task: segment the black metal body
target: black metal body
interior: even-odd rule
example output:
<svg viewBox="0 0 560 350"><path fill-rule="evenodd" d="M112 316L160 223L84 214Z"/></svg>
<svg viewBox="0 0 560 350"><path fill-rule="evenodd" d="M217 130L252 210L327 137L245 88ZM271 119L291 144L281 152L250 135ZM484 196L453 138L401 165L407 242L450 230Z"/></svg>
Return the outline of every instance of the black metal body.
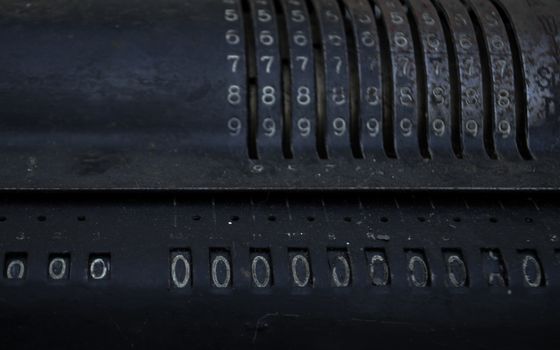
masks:
<svg viewBox="0 0 560 350"><path fill-rule="evenodd" d="M556 197L560 188L560 3L553 0L93 0L9 1L0 2L0 336L4 347L152 348L163 347L232 348L244 347L291 348L391 347L440 348L558 348L560 317L560 203Z"/></svg>

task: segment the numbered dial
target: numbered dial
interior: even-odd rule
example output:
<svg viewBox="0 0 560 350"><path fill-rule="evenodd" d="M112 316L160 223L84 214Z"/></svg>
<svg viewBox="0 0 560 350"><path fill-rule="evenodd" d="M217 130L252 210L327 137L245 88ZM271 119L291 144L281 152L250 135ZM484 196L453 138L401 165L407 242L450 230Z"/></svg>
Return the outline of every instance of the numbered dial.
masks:
<svg viewBox="0 0 560 350"><path fill-rule="evenodd" d="M415 24L419 38L419 43L422 51L421 60L424 67L417 67L425 74L424 86L418 87L424 91L424 99L427 122L425 133L426 133L428 150L432 157L449 159L455 156L452 141L452 132L453 124L451 106L451 85L450 80L449 57L442 25L438 13L430 1L424 0L408 1Z"/></svg>
<svg viewBox="0 0 560 350"><path fill-rule="evenodd" d="M315 62L313 46L313 38L311 28L311 21L305 0L282 0L282 8L286 25L286 30L289 52L289 74L291 98L287 101L291 123L291 131L290 129L292 151L295 158L304 158L317 157L317 119L316 106L317 100L315 84Z"/></svg>
<svg viewBox="0 0 560 350"><path fill-rule="evenodd" d="M247 149L248 127L248 104L247 93L248 89L247 82L246 57L243 14L239 0L222 0L222 9L223 21L225 25L224 42L227 49L224 59L224 66L228 68L229 72L226 76L227 83L222 88L226 90L221 94L225 97L228 108L227 111L226 120L223 126L229 136L227 140L229 149L237 152L246 154Z"/></svg>
<svg viewBox="0 0 560 350"><path fill-rule="evenodd" d="M515 40L518 48L517 57L523 81L515 87L521 90L521 108L519 112L526 116L526 124L519 127L527 128L527 135L520 135L528 140L528 149L531 155L537 157L550 154L560 149L560 139L558 131L560 127L560 119L558 119L558 106L554 101L560 94L559 88L560 74L560 9L557 3L551 3L540 1L529 2L512 0L500 0L499 2L510 18Z"/></svg>
<svg viewBox="0 0 560 350"><path fill-rule="evenodd" d="M372 9L365 0L352 1L346 0L344 4L347 10L348 22L352 24L353 46L349 50L354 53L357 67L358 83L358 93L353 99L356 111L355 116L359 129L360 149L365 158L381 158L385 157L383 141L383 95L382 72L379 35L374 15Z"/></svg>
<svg viewBox="0 0 560 350"><path fill-rule="evenodd" d="M414 46L409 23L406 14L406 9L398 2L392 0L378 3L378 8L382 16L388 40L390 55L392 96L388 97L386 104L390 101L393 114L393 139L396 155L400 158L418 158L421 154L419 147L419 121L417 87L417 71Z"/></svg>
<svg viewBox="0 0 560 350"><path fill-rule="evenodd" d="M457 0L437 1L438 6L441 10L443 19L446 23L452 37L452 45L449 49L450 58L456 67L455 78L451 87L459 97L455 102L455 108L458 114L459 122L456 126L457 130L460 154L466 158L485 157L489 155L484 146L484 96L481 76L482 72L479 49L475 31L467 9Z"/></svg>
<svg viewBox="0 0 560 350"><path fill-rule="evenodd" d="M275 11L272 0L250 0L254 39L254 52L257 77L256 82L256 140L257 154L262 158L281 158L283 153L283 129L284 121L282 93L282 68L280 55L278 25Z"/></svg>
<svg viewBox="0 0 560 350"><path fill-rule="evenodd" d="M517 119L515 106L516 102L516 94L514 82L514 70L510 45L504 24L497 10L490 1L472 0L470 2L481 27L484 39L485 50L488 57L490 73L490 81L492 97L492 134L491 138L494 144L496 154L500 157L514 159L519 158L520 153L517 144L516 137Z"/></svg>
<svg viewBox="0 0 560 350"><path fill-rule="evenodd" d="M352 157L352 150L350 136L351 135L350 92L348 51L343 18L336 0L312 0L319 29L320 41L316 43L321 47L320 62L317 68L323 70L318 75L318 81L323 83L321 97L317 107L319 120L322 125L320 127L324 151L328 157Z"/></svg>

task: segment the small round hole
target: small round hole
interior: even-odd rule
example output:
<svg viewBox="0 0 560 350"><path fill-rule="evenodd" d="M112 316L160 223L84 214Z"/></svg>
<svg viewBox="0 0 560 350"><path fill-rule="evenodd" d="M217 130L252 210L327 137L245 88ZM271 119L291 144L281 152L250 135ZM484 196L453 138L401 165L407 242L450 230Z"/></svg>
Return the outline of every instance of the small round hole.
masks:
<svg viewBox="0 0 560 350"><path fill-rule="evenodd" d="M199 221L203 218L199 215L193 215L192 218L192 220L197 221Z"/></svg>
<svg viewBox="0 0 560 350"><path fill-rule="evenodd" d="M43 222L47 220L46 216L40 215L42 216L38 216L37 219L38 221Z"/></svg>
<svg viewBox="0 0 560 350"><path fill-rule="evenodd" d="M78 221L82 222L86 221L86 217L84 216L78 216L77 219Z"/></svg>
<svg viewBox="0 0 560 350"><path fill-rule="evenodd" d="M534 219L529 217L526 217L525 220L526 223L531 224L534 222Z"/></svg>
<svg viewBox="0 0 560 350"><path fill-rule="evenodd" d="M352 219L351 217L344 217L343 221L344 219L344 221L349 223L353 220Z"/></svg>
<svg viewBox="0 0 560 350"><path fill-rule="evenodd" d="M459 217L454 217L453 220L454 222L458 223L462 221L463 220Z"/></svg>
<svg viewBox="0 0 560 350"><path fill-rule="evenodd" d="M0 216L0 222L4 222L7 221L7 217L3 216Z"/></svg>
<svg viewBox="0 0 560 350"><path fill-rule="evenodd" d="M389 222L389 219L386 217L381 217L380 220L381 222L385 223Z"/></svg>
<svg viewBox="0 0 560 350"><path fill-rule="evenodd" d="M316 219L312 216L308 216L307 219L307 221L312 222L316 221L314 220Z"/></svg>
<svg viewBox="0 0 560 350"><path fill-rule="evenodd" d="M240 220L240 217L238 216L232 216L230 219L231 221L236 222Z"/></svg>
<svg viewBox="0 0 560 350"><path fill-rule="evenodd" d="M272 215L268 217L268 221L274 222L275 220L276 222L276 217Z"/></svg>
<svg viewBox="0 0 560 350"><path fill-rule="evenodd" d="M494 217L492 217L488 220L492 223L497 223L498 221L498 219Z"/></svg>
<svg viewBox="0 0 560 350"><path fill-rule="evenodd" d="M422 222L426 222L426 218L424 217L418 217L417 219L418 221L424 223Z"/></svg>

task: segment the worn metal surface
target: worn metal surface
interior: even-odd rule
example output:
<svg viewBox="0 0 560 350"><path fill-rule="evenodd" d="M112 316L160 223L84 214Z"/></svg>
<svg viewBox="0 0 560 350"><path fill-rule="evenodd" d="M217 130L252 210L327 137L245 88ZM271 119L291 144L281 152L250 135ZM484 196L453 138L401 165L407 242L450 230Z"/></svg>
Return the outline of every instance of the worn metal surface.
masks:
<svg viewBox="0 0 560 350"><path fill-rule="evenodd" d="M1 189L248 189L252 188L379 189L560 189L560 116L557 108L560 54L559 7L556 1L470 0L399 2L395 0L365 1L211 1L65 1L3 1L0 5L0 179Z"/></svg>
<svg viewBox="0 0 560 350"><path fill-rule="evenodd" d="M375 340L375 346L467 349L488 347L513 349L538 346L549 348L558 346L560 266L559 200L544 196L417 196L343 195L310 196L253 194L224 195L134 196L4 196L0 204L1 249L0 318L2 343L7 347L34 348L44 345L65 347L70 344L84 348L136 348L190 346L200 348L262 347L279 348L307 346L313 348L367 347Z"/></svg>

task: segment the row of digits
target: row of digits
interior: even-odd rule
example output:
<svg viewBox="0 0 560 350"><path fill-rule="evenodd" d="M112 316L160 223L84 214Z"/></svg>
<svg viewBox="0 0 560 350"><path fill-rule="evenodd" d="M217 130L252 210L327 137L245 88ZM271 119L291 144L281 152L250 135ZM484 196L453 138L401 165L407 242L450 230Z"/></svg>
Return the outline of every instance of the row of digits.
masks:
<svg viewBox="0 0 560 350"><path fill-rule="evenodd" d="M279 281L275 271L279 262L273 260L271 249L251 249L248 264L241 269L245 278L249 278L252 287L257 289L270 288L276 285L287 285L298 289L316 287L318 277L313 265L322 262L312 261L311 252L307 249L288 249L287 264L286 263L288 281ZM409 286L419 288L431 287L434 282L434 275L431 265L423 249L404 249L405 270L393 269L386 251L381 248L364 250L365 266L368 275L366 284L378 287L389 287L402 271ZM355 265L363 260L351 258L349 251L345 249L328 248L325 260L328 268L328 286L338 288L351 287L355 281ZM209 261L209 282L212 287L222 289L233 288L235 279L240 277L234 272L231 250L224 248L210 250ZM460 249L443 249L441 252L445 267L444 278L444 285L451 288L466 288L471 286L472 274ZM190 249L174 249L170 253L169 281L172 289L193 288L193 256ZM510 286L510 277L504 258L499 249L481 249L481 255L483 279L488 286L505 287ZM509 263L519 264L524 287L535 288L546 286L545 276L541 262L534 250L518 250L518 261Z"/></svg>
<svg viewBox="0 0 560 350"><path fill-rule="evenodd" d="M285 281L276 281L275 267L277 262L273 264L271 249L262 249L250 249L249 264L244 271L250 271L246 275L254 288L270 288L276 284L285 285ZM343 248L328 248L326 257L329 285L338 288L351 287L355 278L355 269L356 259L351 259L349 251ZM298 288L314 287L317 277L313 267L316 261L312 261L311 252L307 249L288 249L287 266L291 286ZM231 250L226 248L210 249L209 262L209 278L212 288L233 288L235 276ZM383 248L364 249L365 264L369 275L367 284L379 287L389 286L396 277L386 252ZM406 279L410 286L422 288L431 286L433 282L433 272L424 250L420 249L405 249ZM169 281L172 289L181 289L193 286L193 256L190 249L172 249L169 258ZM454 288L469 287L472 277L462 252L458 249L442 249L442 255L445 267L445 285ZM488 286L509 287L510 278L504 258L499 249L482 249L482 272ZM545 274L540 260L535 250L518 250L518 261L513 264L519 264L525 287L536 288L546 286ZM72 270L72 257L70 253L50 254L45 272L49 281L62 281L70 279ZM110 280L112 267L110 254L90 254L84 276L90 281ZM10 253L5 256L4 278L10 281L24 281L28 275L27 269L28 259L27 253ZM560 251L556 254L560 257Z"/></svg>

